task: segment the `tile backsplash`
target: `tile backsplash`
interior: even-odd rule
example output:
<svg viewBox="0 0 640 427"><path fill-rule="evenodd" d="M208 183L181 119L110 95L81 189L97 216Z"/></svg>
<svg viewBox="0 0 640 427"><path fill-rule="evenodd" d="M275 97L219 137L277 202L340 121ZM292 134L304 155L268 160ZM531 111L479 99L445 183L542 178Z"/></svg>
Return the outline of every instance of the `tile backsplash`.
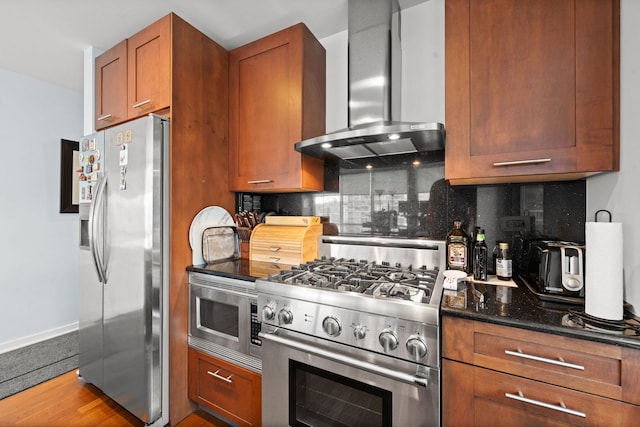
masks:
<svg viewBox="0 0 640 427"><path fill-rule="evenodd" d="M335 187L336 191L313 193L238 195L239 210L253 197L256 202L248 204L263 211L283 215L315 215L325 217L336 225L341 234L373 235L405 237L424 237L443 241L456 220L461 220L466 231L471 235L475 227L483 228L490 248L497 240L515 243L522 237L545 237L583 243L586 205L586 184L584 180L561 182L467 186L450 186L444 180L444 162L438 162L422 165L403 165L370 169L336 167L326 168L326 188Z"/></svg>

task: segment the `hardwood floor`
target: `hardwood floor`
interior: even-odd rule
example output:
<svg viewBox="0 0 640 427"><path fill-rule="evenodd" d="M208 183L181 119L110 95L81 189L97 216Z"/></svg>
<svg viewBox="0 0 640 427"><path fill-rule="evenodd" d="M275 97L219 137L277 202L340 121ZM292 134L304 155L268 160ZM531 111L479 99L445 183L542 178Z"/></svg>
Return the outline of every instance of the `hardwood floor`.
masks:
<svg viewBox="0 0 640 427"><path fill-rule="evenodd" d="M0 426L5 427L19 426L24 427L82 427L86 426L105 427L141 427L145 424L136 418L106 396L97 388L78 379L75 370L1 400L0 401ZM196 411L175 427L229 427L227 424L203 411Z"/></svg>

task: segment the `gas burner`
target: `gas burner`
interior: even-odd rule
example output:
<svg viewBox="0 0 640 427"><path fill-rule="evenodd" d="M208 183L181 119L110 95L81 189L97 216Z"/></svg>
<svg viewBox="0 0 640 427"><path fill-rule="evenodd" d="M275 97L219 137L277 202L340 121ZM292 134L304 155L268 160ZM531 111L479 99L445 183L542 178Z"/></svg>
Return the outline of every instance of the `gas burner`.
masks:
<svg viewBox="0 0 640 427"><path fill-rule="evenodd" d="M388 299L397 299L422 303L425 302L426 295L425 291L417 288L391 282L383 282L374 287L370 288L366 293L371 295L375 298Z"/></svg>
<svg viewBox="0 0 640 427"><path fill-rule="evenodd" d="M387 273L386 276L387 279L393 282L407 282L414 283L417 279L417 275L409 271L393 271Z"/></svg>

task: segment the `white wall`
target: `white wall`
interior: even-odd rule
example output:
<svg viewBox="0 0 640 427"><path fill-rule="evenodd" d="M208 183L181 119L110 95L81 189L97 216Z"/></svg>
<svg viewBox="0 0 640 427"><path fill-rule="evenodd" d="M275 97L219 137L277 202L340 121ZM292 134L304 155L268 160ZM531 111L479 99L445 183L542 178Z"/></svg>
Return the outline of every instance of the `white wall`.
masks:
<svg viewBox="0 0 640 427"><path fill-rule="evenodd" d="M33 336L41 337L47 333L77 327L78 315L78 282L77 245L78 237L77 214L59 214L60 138L76 140L82 133L82 93L59 87L5 70L0 69L0 224L0 352L8 350L18 342L23 343Z"/></svg>
<svg viewBox="0 0 640 427"><path fill-rule="evenodd" d="M640 132L637 127L637 119L640 114L640 44L640 29L637 25L640 20L640 3L636 0L621 0L621 52L620 141L621 145L620 154L621 163L619 172L598 175L587 179L587 220L592 222L597 209L608 209L612 214L614 222L623 222L624 241L623 245L624 259L625 300L633 305L636 313L640 313L640 214L640 192L638 185L640 178L639 162L640 158Z"/></svg>

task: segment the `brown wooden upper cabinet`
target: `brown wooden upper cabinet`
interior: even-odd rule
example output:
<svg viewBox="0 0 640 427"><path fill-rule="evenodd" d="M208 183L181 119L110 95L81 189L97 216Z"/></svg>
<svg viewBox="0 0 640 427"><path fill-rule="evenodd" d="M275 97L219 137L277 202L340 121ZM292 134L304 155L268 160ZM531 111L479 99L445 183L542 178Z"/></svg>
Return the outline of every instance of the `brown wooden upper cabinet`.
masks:
<svg viewBox="0 0 640 427"><path fill-rule="evenodd" d="M325 49L304 24L298 24L231 51L229 61L229 183L231 191L263 192L311 191L323 189L323 161L302 155L294 149L294 143L325 133L325 107L326 88Z"/></svg>
<svg viewBox="0 0 640 427"><path fill-rule="evenodd" d="M95 126L96 130L127 120L127 100L126 96L127 86L127 40L125 40L110 49L106 51L95 59Z"/></svg>
<svg viewBox="0 0 640 427"><path fill-rule="evenodd" d="M171 96L171 20L173 15L169 14L127 39L97 57L95 61L95 89L96 113L95 124L97 130L153 112L157 112L170 106Z"/></svg>
<svg viewBox="0 0 640 427"><path fill-rule="evenodd" d="M599 172L619 170L619 0L446 0L445 10L446 128L446 147L445 178L452 184L472 184L579 179Z"/></svg>

